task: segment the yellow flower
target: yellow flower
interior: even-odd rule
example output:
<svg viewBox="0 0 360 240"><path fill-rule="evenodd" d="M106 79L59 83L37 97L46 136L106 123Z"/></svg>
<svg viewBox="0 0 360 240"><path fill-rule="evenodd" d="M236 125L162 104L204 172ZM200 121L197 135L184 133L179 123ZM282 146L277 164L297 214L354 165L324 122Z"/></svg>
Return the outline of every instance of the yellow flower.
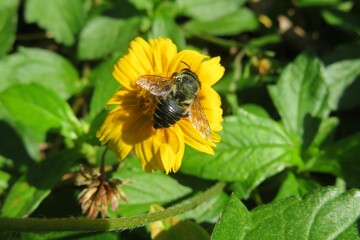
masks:
<svg viewBox="0 0 360 240"><path fill-rule="evenodd" d="M97 134L102 144L109 143L109 148L117 153L120 159L124 159L133 148L145 171L158 170L169 172L176 172L180 167L184 153L185 143L198 150L210 154L214 154L212 147L216 147L215 142L220 142L220 136L215 133L221 130L222 115L221 102L219 95L211 86L217 82L223 75L224 69L220 64L220 57L211 58L192 50L184 50L178 53L176 47L170 39L157 38L151 39L149 43L138 37L130 43L129 52L114 65L113 76L123 87L108 101L108 105L116 106L108 115ZM153 117L157 102L152 94L139 86L136 82L139 77L146 75L155 75L165 77L170 77L176 72L180 72L183 68L188 68L196 74L201 84L198 97L211 129L211 136L208 140L203 138L190 122L189 117L184 117L170 127L157 129L153 128L154 121Z"/></svg>

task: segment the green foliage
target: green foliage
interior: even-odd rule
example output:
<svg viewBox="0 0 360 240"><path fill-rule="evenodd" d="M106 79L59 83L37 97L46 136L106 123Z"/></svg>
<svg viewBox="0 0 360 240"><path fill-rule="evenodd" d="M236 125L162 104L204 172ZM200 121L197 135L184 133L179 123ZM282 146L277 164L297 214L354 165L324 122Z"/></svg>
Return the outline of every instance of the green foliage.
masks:
<svg viewBox="0 0 360 240"><path fill-rule="evenodd" d="M131 180L131 183L124 185L122 189L126 192L128 198L133 200L128 203L123 205L114 216L118 215L129 216L149 211L150 204L163 204L174 200L184 196L191 192L191 188L182 185L169 176L163 173L157 173L149 174L143 171L137 159L134 159L129 159L128 163L120 170L114 173L113 177L121 179L127 179ZM161 183L161 187L154 188L155 182Z"/></svg>
<svg viewBox="0 0 360 240"><path fill-rule="evenodd" d="M74 44L75 40L75 34L77 34L81 28L85 19L85 12L83 4L81 0L65 0L67 1L60 0L48 1L44 2L40 0L27 0L25 3L25 18L28 23L37 23L41 27L45 29L48 33L52 34L57 41L66 45L70 45Z"/></svg>
<svg viewBox="0 0 360 240"><path fill-rule="evenodd" d="M20 47L16 53L9 55L0 61L0 68L2 73L3 79L0 84L0 89L1 91L15 84L30 83L36 83L49 88L58 93L62 98L66 99L80 91L81 82L79 80L79 75L74 65L63 57L55 53L41 49L31 48L26 48Z"/></svg>
<svg viewBox="0 0 360 240"><path fill-rule="evenodd" d="M338 189L329 187L320 189L307 195L302 199L298 197L291 197L248 211L246 207L233 195L229 201L225 209L223 215L217 224L212 235L212 239L227 239L230 235L232 239L331 239L339 238L342 239L350 239L358 237L354 228L354 222L360 217L359 202L359 191L354 189L346 192L342 192Z"/></svg>
<svg viewBox="0 0 360 240"><path fill-rule="evenodd" d="M5 0L0 3L0 56L4 55L12 46L13 43L15 39L15 35L17 24L17 17L18 19L17 13L19 2L18 0Z"/></svg>
<svg viewBox="0 0 360 240"><path fill-rule="evenodd" d="M242 182L245 197L259 184L265 179L281 171L286 167L294 165L301 164L301 160L298 155L297 150L290 138L279 124L268 118L259 117L240 109L237 115L226 117L223 125L222 140L217 149L215 157L190 149L185 157L185 161L181 170L189 174L202 177L207 179Z"/></svg>
<svg viewBox="0 0 360 240"><path fill-rule="evenodd" d="M164 232L154 239L201 239L294 239L359 239L360 137L360 40L359 1L321 0L275 1L225 0L131 0L127 1L105 0L94 1L88 0L2 0L0 4L0 197L1 217L22 218L84 218L76 199L86 183L79 173L82 167L95 169L100 167L104 149L95 135L109 110L103 107L121 86L112 75L114 63L127 52L130 41L139 36L144 38L169 37L179 49L197 49L211 56L219 55L226 70L223 78L214 87L221 95L223 114L223 130L219 133L222 139L214 149L215 155L208 155L187 146L180 171L176 174L148 173L143 171L138 160L132 153L121 163L111 151L106 156L105 169L107 178L130 181L117 187L128 197L128 202L121 200L117 210L108 209L107 218L130 217L148 212L155 203L169 209L177 203L184 204L195 199L216 182L225 182L226 186L194 209L178 216L177 224L172 225L162 221ZM86 239L150 239L150 226L111 233L79 233L69 232L47 233L3 233L2 239L30 239L69 238Z"/></svg>
<svg viewBox="0 0 360 240"><path fill-rule="evenodd" d="M135 17L131 19L116 19L102 16L91 19L84 27L80 34L79 39L78 55L80 60L87 60L101 58L106 56L115 51L126 52L127 48L127 43L137 36L138 33L139 19Z"/></svg>
<svg viewBox="0 0 360 240"><path fill-rule="evenodd" d="M252 12L245 8L241 8L241 9L219 18L215 20L208 21L204 21L195 19L189 22L184 26L187 30L195 32L208 34L213 35L234 35L242 32L255 30L258 26L257 20L255 16Z"/></svg>

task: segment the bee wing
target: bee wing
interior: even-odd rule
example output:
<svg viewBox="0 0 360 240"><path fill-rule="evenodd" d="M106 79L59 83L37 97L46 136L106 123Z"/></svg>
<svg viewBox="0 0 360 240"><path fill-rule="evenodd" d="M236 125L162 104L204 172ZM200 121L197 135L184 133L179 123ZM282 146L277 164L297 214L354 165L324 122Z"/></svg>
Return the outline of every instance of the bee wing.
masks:
<svg viewBox="0 0 360 240"><path fill-rule="evenodd" d="M139 77L136 81L137 84L143 88L147 90L152 94L156 96L162 96L167 94L171 92L175 83L175 82L172 78L155 75L144 75Z"/></svg>
<svg viewBox="0 0 360 240"><path fill-rule="evenodd" d="M189 115L190 121L194 128L198 130L203 138L207 140L210 138L211 134L211 130L208 121L200 103L197 97L191 105L189 109Z"/></svg>

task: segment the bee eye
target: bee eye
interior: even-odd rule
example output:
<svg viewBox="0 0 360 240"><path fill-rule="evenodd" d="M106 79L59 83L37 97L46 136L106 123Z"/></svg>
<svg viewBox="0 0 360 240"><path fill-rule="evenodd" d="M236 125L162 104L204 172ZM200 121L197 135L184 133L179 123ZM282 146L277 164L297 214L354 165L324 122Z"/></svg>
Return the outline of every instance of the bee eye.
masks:
<svg viewBox="0 0 360 240"><path fill-rule="evenodd" d="M177 82L181 82L181 77L177 77L176 80Z"/></svg>

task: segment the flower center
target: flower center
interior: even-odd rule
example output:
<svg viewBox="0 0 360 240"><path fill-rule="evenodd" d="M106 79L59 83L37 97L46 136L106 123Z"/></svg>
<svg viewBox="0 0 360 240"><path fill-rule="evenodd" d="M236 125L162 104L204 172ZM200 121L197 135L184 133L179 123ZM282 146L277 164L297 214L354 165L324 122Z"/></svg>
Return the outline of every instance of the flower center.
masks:
<svg viewBox="0 0 360 240"><path fill-rule="evenodd" d="M153 119L153 117L157 103L157 98L147 90L146 90L142 88L140 86L137 94L138 104L140 108L140 109L144 115L149 117L149 118Z"/></svg>

